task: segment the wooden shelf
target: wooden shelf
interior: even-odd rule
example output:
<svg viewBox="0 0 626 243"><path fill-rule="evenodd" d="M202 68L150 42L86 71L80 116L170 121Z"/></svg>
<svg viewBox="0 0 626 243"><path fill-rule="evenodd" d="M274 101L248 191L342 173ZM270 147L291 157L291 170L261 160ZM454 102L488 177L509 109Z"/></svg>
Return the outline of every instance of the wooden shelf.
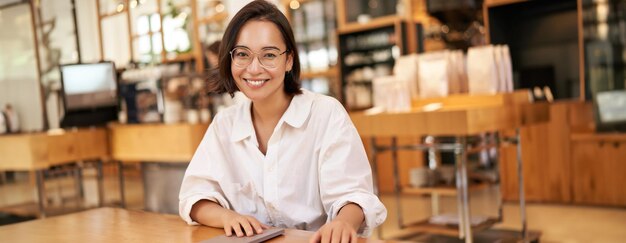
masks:
<svg viewBox="0 0 626 243"><path fill-rule="evenodd" d="M372 67L376 65L383 64L390 64L392 67L395 62L395 59L391 58L390 59L377 61L372 61L363 63L349 64L344 65L345 68L348 69L353 69L367 67Z"/></svg>
<svg viewBox="0 0 626 243"><path fill-rule="evenodd" d="M346 53L361 52L370 52L374 50L390 49L398 45L396 42L390 42L392 43L381 44L369 46L352 48L353 49L347 49L342 53ZM390 59L395 60L393 57Z"/></svg>
<svg viewBox="0 0 626 243"><path fill-rule="evenodd" d="M402 20L399 17L394 15L390 15L392 16L388 16L376 18L367 23L362 24L360 23L352 23L346 24L343 28L337 29L337 33L341 35L342 34L347 34L375 29L393 25L394 25Z"/></svg>
<svg viewBox="0 0 626 243"><path fill-rule="evenodd" d="M529 0L486 0L484 3L485 6L489 8L490 7L502 6L512 4L524 2L526 2Z"/></svg>
<svg viewBox="0 0 626 243"><path fill-rule="evenodd" d="M322 77L337 78L338 76L337 68L336 67L332 67L328 69L323 71L306 72L302 72L300 75L300 78L303 79L309 79L318 77Z"/></svg>
<svg viewBox="0 0 626 243"><path fill-rule="evenodd" d="M125 7L124 10L120 12L117 12L107 13L99 15L100 20L110 17L122 14L125 14L127 10Z"/></svg>
<svg viewBox="0 0 626 243"><path fill-rule="evenodd" d="M433 234L437 234L451 236L459 236L458 225L443 225L433 224L429 223L429 219L424 220L420 221L405 226L406 230L414 232L425 232ZM490 217L484 222L478 225L472 227L472 232L476 232L488 229L489 228L499 222L497 218Z"/></svg>
<svg viewBox="0 0 626 243"><path fill-rule="evenodd" d="M224 20L228 17L228 13L226 12L222 12L213 15L198 19L198 25L206 24L214 22L219 22Z"/></svg>
<svg viewBox="0 0 626 243"><path fill-rule="evenodd" d="M457 191L456 187L452 186L439 186L435 187L406 187L402 189L402 194L412 194L416 195L429 194L437 194L445 196L453 196L457 195ZM481 183L479 184L473 184L469 185L469 191L474 191L481 190L485 189L489 187L489 183Z"/></svg>
<svg viewBox="0 0 626 243"><path fill-rule="evenodd" d="M626 142L626 133L620 133L617 132L613 133L575 133L571 134L570 139L577 142L579 141L602 142Z"/></svg>
<svg viewBox="0 0 626 243"><path fill-rule="evenodd" d="M186 52L188 53L183 53L179 54L174 58L169 59L167 58L166 57L163 61L163 63L182 62L190 61L194 59L194 56L192 52ZM166 55L167 57L167 54Z"/></svg>

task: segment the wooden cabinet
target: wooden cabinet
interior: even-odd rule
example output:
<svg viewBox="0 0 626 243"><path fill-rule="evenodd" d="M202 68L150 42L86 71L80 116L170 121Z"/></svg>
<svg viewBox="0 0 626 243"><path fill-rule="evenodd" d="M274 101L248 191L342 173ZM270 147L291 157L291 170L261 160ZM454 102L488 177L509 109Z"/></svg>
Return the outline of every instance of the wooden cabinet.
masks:
<svg viewBox="0 0 626 243"><path fill-rule="evenodd" d="M589 205L626 206L626 176L626 134L604 134L594 133L592 104L583 102L558 102L550 105L550 122L546 124L529 126L521 129L522 143L522 153L526 200L532 202L567 203ZM515 146L508 146L500 149L501 194L504 200L518 200L519 194ZM513 135L513 131L505 131L504 134Z"/></svg>
<svg viewBox="0 0 626 243"><path fill-rule="evenodd" d="M626 176L626 134L576 134L572 136L572 174L573 202L579 204L605 205L616 206L626 206Z"/></svg>
<svg viewBox="0 0 626 243"><path fill-rule="evenodd" d="M577 102L557 102L550 105L550 122L543 124L529 126L521 128L523 171L526 200L532 202L568 203L572 201L572 166L571 159L577 155L572 155L572 151L576 151L570 145L570 136L572 132L589 130L592 126L591 105L587 103ZM504 200L519 200L516 152L516 146L504 146L500 151L501 192ZM514 135L514 131L503 131L507 135Z"/></svg>

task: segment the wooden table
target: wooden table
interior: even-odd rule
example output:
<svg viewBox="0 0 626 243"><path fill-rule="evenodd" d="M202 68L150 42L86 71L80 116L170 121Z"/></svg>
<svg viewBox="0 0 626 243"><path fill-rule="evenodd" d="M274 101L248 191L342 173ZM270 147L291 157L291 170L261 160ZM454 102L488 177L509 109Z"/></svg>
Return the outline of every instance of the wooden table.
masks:
<svg viewBox="0 0 626 243"><path fill-rule="evenodd" d="M433 150L454 152L456 156L456 188L452 189L455 193L459 206L458 210L459 226L457 230L448 227L429 224L428 220L415 223L409 226L416 230L461 237L468 243L472 243L472 231L484 229L501 220L501 216L488 219L485 223L470 227L470 222L467 168L467 151L477 148L470 148L465 137L490 132L495 132L510 129L516 129L517 133L515 138L510 140L518 145L518 164L520 187L523 187L521 154L521 146L519 132L520 127L549 121L549 103L531 103L525 90L514 93L478 96L464 95L418 101L413 104L416 108L409 112L353 113L350 116L360 135L371 139L370 155L372 170L376 173L377 162L375 153L385 150L391 150L394 173L394 179L399 225L405 227L401 210L399 195L402 191L399 181L397 151L401 149L420 150ZM456 137L456 142L443 144L419 144L408 146L397 146L396 137L420 137L422 136L451 136ZM523 188L520 188L520 207L522 211L522 235L526 237L526 226ZM440 190L412 190L421 193L433 194L433 202L436 202L439 194L449 193L450 189ZM376 137L392 137L392 145L387 147L376 146ZM437 102L438 108L430 110L425 108ZM498 146L501 139L497 139L488 146Z"/></svg>
<svg viewBox="0 0 626 243"><path fill-rule="evenodd" d="M134 242L199 242L223 234L223 230L204 226L189 226L178 216L114 208L99 208L82 212L4 226L0 226L0 233L3 242L44 242L48 243L83 242L109 242L113 243ZM268 242L307 242L314 232L287 229L284 234ZM358 242L394 242L360 238Z"/></svg>
<svg viewBox="0 0 626 243"><path fill-rule="evenodd" d="M168 124L109 124L111 155L113 159L127 164L133 162L141 162L144 197L144 209L156 212L167 213L178 213L178 194L184 171L191 160L207 129L210 124L190 124L186 123Z"/></svg>
<svg viewBox="0 0 626 243"><path fill-rule="evenodd" d="M89 129L62 130L52 133L35 133L13 134L0 136L0 171L26 171L35 172L38 200L38 209L41 217L45 217L45 199L44 172L52 166L55 166L84 161L97 161L101 162L109 157L108 140L107 131L103 128L87 128ZM100 204L102 200L102 185L101 176L99 176L98 183L100 198Z"/></svg>

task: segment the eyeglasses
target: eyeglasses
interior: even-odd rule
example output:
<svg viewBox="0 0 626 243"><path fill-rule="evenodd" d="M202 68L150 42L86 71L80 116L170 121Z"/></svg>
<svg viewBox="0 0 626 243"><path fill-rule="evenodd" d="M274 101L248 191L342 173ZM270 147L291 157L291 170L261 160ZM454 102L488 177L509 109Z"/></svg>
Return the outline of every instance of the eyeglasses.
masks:
<svg viewBox="0 0 626 243"><path fill-rule="evenodd" d="M265 49L258 53L254 52L249 49L245 47L237 47L230 51L232 61L234 65L238 67L243 68L247 67L252 62L255 55L259 61L260 65L266 68L274 68L278 66L279 62L278 57L288 52L290 50L286 50L281 53L280 50L274 49Z"/></svg>

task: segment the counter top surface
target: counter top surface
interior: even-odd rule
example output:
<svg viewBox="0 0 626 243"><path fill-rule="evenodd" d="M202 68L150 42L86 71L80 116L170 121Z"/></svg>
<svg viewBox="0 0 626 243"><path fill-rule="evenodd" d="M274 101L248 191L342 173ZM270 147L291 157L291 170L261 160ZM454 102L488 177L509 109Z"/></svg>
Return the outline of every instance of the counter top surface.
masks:
<svg viewBox="0 0 626 243"><path fill-rule="evenodd" d="M416 110L405 112L368 114L364 112L350 113L351 118L361 136L367 137L372 136L396 136L400 135L407 136L436 135L440 136L451 135L472 135L490 131L495 131L520 127L549 121L549 103L528 103L513 105L496 105L458 106L446 107L432 111Z"/></svg>

